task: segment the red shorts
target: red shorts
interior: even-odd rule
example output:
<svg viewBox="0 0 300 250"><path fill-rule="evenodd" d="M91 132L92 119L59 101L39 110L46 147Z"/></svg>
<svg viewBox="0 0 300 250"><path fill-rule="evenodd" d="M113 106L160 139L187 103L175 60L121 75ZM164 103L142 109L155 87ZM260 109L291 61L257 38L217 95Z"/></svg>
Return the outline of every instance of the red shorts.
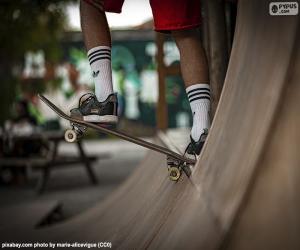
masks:
<svg viewBox="0 0 300 250"><path fill-rule="evenodd" d="M201 17L200 0L150 0L154 21L155 30L160 31L180 30L184 29L188 29L200 26ZM95 2L100 2L104 3L104 11L108 12L121 13L122 7L124 0L85 0L88 2L94 1Z"/></svg>

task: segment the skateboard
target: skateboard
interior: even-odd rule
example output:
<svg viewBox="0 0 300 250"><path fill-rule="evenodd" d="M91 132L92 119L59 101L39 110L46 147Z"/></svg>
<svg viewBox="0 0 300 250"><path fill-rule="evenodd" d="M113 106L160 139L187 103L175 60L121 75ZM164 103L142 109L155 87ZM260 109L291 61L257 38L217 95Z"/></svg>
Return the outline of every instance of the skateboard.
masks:
<svg viewBox="0 0 300 250"><path fill-rule="evenodd" d="M74 142L78 139L83 136L88 127L90 128L103 133L115 136L124 140L137 144L141 146L149 149L163 154L167 156L167 162L169 177L172 181L177 181L180 177L183 171L189 178L191 174L191 167L196 164L196 159L191 159L177 153L165 147L160 146L146 141L136 137L131 136L123 132L96 124L73 118L66 114L59 108L44 96L38 93L38 97L50 108L62 118L68 120L72 128L65 131L65 140L68 142Z"/></svg>

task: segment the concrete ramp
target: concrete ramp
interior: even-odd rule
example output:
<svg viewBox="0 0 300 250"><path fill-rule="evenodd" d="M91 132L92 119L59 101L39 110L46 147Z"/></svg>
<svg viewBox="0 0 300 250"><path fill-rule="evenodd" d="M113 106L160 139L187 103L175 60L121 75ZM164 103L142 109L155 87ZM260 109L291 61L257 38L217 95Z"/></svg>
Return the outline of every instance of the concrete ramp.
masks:
<svg viewBox="0 0 300 250"><path fill-rule="evenodd" d="M176 183L171 182L167 177L165 156L154 152L150 152L133 175L113 194L105 201L86 213L69 222L44 231L36 232L34 238L61 242L70 241L96 242L111 241L114 249L250 249L300 249L300 243L300 97L300 69L299 16L269 16L269 1L263 0L239 1L236 32L225 84L221 99L209 137L190 179L184 176Z"/></svg>

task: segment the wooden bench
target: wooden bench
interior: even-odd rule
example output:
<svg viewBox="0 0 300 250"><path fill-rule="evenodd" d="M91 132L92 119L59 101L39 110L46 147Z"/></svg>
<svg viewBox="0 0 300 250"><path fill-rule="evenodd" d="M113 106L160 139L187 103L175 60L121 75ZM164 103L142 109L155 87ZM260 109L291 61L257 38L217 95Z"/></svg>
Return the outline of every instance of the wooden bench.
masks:
<svg viewBox="0 0 300 250"><path fill-rule="evenodd" d="M42 157L41 156L25 157L17 157L13 156L7 157L0 156L0 167L25 167L26 169L31 168L39 168L43 171L40 179L37 185L37 191L40 193L44 192L47 183L50 177L51 170L56 167L61 166L68 166L73 165L77 163L83 163L83 164L93 185L98 183L96 175L95 175L91 166L91 162L97 160L98 156L87 156L82 146L81 141L77 141L76 144L79 153L79 157L69 156L58 156L58 147L60 142L64 141L64 135L62 131L56 131L54 132L36 133L29 136L13 136L8 139L13 141L32 140L37 140L44 141L46 148L48 143L52 144L48 151L46 156ZM4 140L4 135L0 135L0 139Z"/></svg>

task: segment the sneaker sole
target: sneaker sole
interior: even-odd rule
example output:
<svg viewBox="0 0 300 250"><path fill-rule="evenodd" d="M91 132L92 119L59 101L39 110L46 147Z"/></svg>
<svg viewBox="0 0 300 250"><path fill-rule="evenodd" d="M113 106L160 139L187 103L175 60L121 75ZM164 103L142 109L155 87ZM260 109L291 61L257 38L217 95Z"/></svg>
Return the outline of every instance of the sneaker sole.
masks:
<svg viewBox="0 0 300 250"><path fill-rule="evenodd" d="M87 122L98 123L99 123L116 124L118 121L118 117L113 115L107 115L103 116L95 115L87 115L89 116L85 116L84 115L83 120Z"/></svg>

